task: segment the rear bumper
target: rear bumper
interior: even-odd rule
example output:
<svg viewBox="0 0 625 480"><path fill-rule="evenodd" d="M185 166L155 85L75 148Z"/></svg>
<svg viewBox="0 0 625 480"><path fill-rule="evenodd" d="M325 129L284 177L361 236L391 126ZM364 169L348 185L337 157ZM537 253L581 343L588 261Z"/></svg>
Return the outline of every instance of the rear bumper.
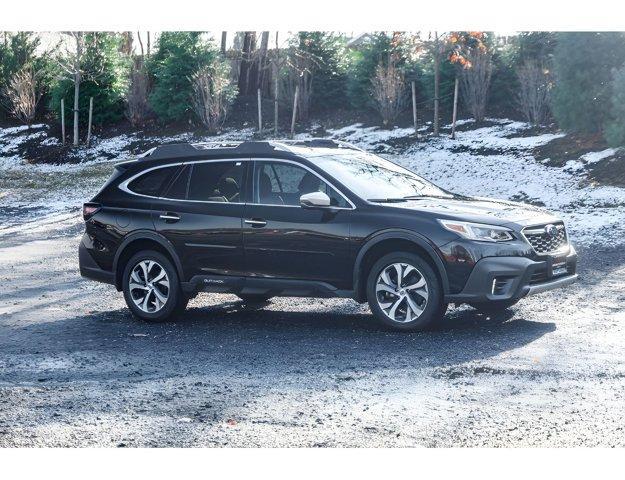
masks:
<svg viewBox="0 0 625 480"><path fill-rule="evenodd" d="M568 286L576 281L577 255L572 246L569 254L556 259L549 257L539 261L524 257L487 257L477 262L470 275L463 290L459 293L445 296L446 301L456 303L480 303L492 301L504 301L520 299L526 296Z"/></svg>
<svg viewBox="0 0 625 480"><path fill-rule="evenodd" d="M90 254L89 250L82 239L79 248L79 264L81 276L104 283L115 284L115 277L113 272L101 269Z"/></svg>

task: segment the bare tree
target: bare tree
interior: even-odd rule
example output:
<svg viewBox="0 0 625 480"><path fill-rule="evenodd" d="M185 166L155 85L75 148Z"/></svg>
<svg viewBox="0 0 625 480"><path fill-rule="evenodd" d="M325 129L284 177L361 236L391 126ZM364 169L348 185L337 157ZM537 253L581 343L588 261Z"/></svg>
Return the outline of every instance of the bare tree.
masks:
<svg viewBox="0 0 625 480"><path fill-rule="evenodd" d="M68 32L64 34L69 37L72 47L66 47L64 56L59 59L59 64L62 70L67 74L67 78L74 83L73 134L73 145L76 146L79 144L79 106L80 86L83 79L83 74L85 46L85 36L84 32Z"/></svg>
<svg viewBox="0 0 625 480"><path fill-rule="evenodd" d="M291 46L287 49L287 53L283 58L287 73L283 80L283 87L282 89L285 93L284 100L289 104L294 98L295 91L297 86L298 91L297 108L297 117L302 121L307 121L309 117L311 101L313 90L313 72L314 68L320 65L320 59L311 52L296 46Z"/></svg>
<svg viewBox="0 0 625 480"><path fill-rule="evenodd" d="M376 69L375 74L371 81L373 99L377 110L382 117L383 125L388 127L392 127L399 114L405 109L408 103L409 97L403 75L396 67L393 62L389 62L387 66L378 65Z"/></svg>
<svg viewBox="0 0 625 480"><path fill-rule="evenodd" d="M237 90L235 86L231 83L230 74L230 68L227 63L217 60L213 65L204 67L194 74L191 79L193 87L193 94L192 98L194 109L200 120L207 128L210 134L216 134L219 128L223 125L230 105L236 96Z"/></svg>
<svg viewBox="0 0 625 480"><path fill-rule="evenodd" d="M491 53L482 47L471 48L466 57L466 62L460 72L460 79L463 101L466 107L477 122L484 121L486 107L492 72L492 66Z"/></svg>
<svg viewBox="0 0 625 480"><path fill-rule="evenodd" d="M30 127L35 117L37 105L42 95L38 83L38 76L30 66L25 66L11 77L3 93L9 112L16 118Z"/></svg>
<svg viewBox="0 0 625 480"><path fill-rule="evenodd" d="M150 92L150 78L144 66L144 60L142 56L134 58L130 73L130 79L128 91L126 96L127 106L127 117L131 124L135 127L143 126L150 112L148 97Z"/></svg>
<svg viewBox="0 0 625 480"><path fill-rule="evenodd" d="M145 61L146 57L141 32L137 30L137 37L140 49L140 54L134 54L132 48L128 48L128 55L132 61L128 89L126 96L127 110L127 118L134 127L139 127L144 125L150 113L149 103L148 99L151 88L150 78L145 67Z"/></svg>
<svg viewBox="0 0 625 480"><path fill-rule="evenodd" d="M535 62L527 60L522 66L518 68L516 73L519 84L519 89L517 95L517 103L519 109L529 123L536 126L542 124L547 120L549 111L549 102L551 83L551 79L548 70Z"/></svg>

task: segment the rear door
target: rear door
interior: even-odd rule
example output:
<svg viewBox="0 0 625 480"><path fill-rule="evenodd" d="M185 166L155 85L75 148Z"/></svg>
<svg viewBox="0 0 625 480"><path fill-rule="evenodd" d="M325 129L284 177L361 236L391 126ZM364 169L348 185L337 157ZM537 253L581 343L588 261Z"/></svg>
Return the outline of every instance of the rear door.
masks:
<svg viewBox="0 0 625 480"><path fill-rule="evenodd" d="M236 160L221 160L199 161L186 164L161 197L154 201L153 207L155 228L173 244L180 257L187 281L197 275L241 275L244 270L244 260L241 224L244 206L246 169L249 163L244 159Z"/></svg>
<svg viewBox="0 0 625 480"><path fill-rule="evenodd" d="M351 288L352 276L352 266L349 253L350 220L353 207L345 197L313 171L297 163L285 160L259 160L254 162L252 178L252 198L245 207L243 233L247 268L252 276L327 282L339 288ZM299 196L321 190L330 196L333 208L319 209L308 209L300 207Z"/></svg>

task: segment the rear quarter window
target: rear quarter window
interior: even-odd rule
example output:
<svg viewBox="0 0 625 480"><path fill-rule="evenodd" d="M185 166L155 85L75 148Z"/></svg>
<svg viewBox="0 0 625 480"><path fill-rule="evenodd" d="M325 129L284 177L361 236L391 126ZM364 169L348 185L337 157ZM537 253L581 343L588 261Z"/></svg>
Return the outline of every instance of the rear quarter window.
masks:
<svg viewBox="0 0 625 480"><path fill-rule="evenodd" d="M158 197L180 167L178 166L158 168L141 175L128 184L128 188L131 192L142 195Z"/></svg>

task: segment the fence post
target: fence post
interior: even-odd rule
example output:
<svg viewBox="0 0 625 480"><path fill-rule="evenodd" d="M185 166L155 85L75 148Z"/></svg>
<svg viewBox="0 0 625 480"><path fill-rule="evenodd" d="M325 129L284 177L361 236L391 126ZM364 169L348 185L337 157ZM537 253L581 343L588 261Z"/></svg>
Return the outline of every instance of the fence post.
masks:
<svg viewBox="0 0 625 480"><path fill-rule="evenodd" d="M453 112L452 117L452 127L451 138L455 140L455 134L457 115L458 94L459 84L458 76L456 76L454 90Z"/></svg>
<svg viewBox="0 0 625 480"><path fill-rule="evenodd" d="M89 108L88 122L87 143L87 147L90 147L91 136L92 124L93 103L93 97L90 97Z"/></svg>
<svg viewBox="0 0 625 480"><path fill-rule="evenodd" d="M296 85L296 87L294 97L293 112L292 116L291 127L290 138L292 139L294 136L295 125L297 112L297 108L299 92L299 85Z"/></svg>
<svg viewBox="0 0 625 480"><path fill-rule="evenodd" d="M65 146L65 110L64 99L61 99L61 120L62 140L62 145Z"/></svg>
<svg viewBox="0 0 625 480"><path fill-rule="evenodd" d="M261 94L261 90L259 87L257 90L258 116L258 130L262 135L262 109Z"/></svg>
<svg viewBox="0 0 625 480"><path fill-rule="evenodd" d="M278 134L278 105L279 85L278 70L277 65L274 69L274 135L277 136Z"/></svg>
<svg viewBox="0 0 625 480"><path fill-rule="evenodd" d="M417 129L417 114L416 93L416 87L414 79L411 83L412 95L413 117L414 128L415 132L415 136L419 135L418 134Z"/></svg>

